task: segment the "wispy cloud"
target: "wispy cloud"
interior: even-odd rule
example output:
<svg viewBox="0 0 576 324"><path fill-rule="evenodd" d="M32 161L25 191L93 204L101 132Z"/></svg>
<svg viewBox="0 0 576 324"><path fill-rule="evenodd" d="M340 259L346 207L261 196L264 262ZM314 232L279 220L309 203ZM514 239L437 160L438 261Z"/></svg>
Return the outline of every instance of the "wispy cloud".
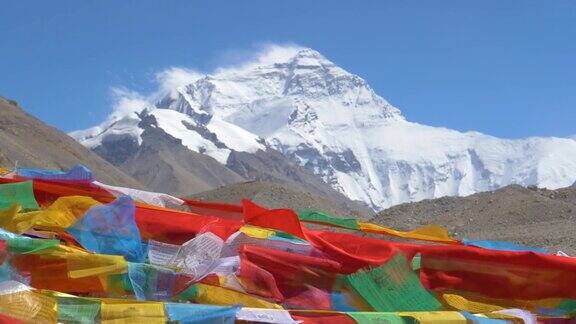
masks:
<svg viewBox="0 0 576 324"><path fill-rule="evenodd" d="M111 92L113 109L112 115L109 117L112 119L117 119L132 113L139 112L150 105L150 98L147 97L135 91L130 90L122 87L114 87L109 91Z"/></svg>
<svg viewBox="0 0 576 324"><path fill-rule="evenodd" d="M174 90L178 88L192 83L206 75L196 70L187 68L179 67L171 67L156 74L156 81L158 84L158 91L160 95L170 94L174 92Z"/></svg>
<svg viewBox="0 0 576 324"><path fill-rule="evenodd" d="M214 63L215 68L210 72L205 73L193 68L187 67L169 67L155 74L154 81L156 84L156 89L150 93L142 93L123 87L111 87L112 104L113 112L111 118L116 119L131 113L138 112L153 105L157 100L167 95L175 96L178 88L192 83L207 75L230 73L234 73L242 70L255 68L255 67L287 62L291 58L304 47L294 44L282 44L263 43L254 46L248 49L237 49L225 51L218 55Z"/></svg>
<svg viewBox="0 0 576 324"><path fill-rule="evenodd" d="M265 66L277 63L284 63L289 61L296 53L305 47L291 43L283 44L263 43L254 46L250 49L237 49L225 51L219 56L217 68L215 68L213 73L218 73L233 72L238 70L249 69L259 66Z"/></svg>

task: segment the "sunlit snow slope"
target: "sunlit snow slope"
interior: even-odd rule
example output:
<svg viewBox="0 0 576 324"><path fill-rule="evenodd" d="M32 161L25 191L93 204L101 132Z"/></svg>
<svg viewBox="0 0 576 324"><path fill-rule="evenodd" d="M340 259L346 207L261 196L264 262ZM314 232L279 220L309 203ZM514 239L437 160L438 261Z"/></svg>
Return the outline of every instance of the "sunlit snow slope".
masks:
<svg viewBox="0 0 576 324"><path fill-rule="evenodd" d="M143 114L153 115L162 129L180 140L191 150L209 155L224 165L231 150L253 153L260 149L272 148L322 177L329 185L353 199L363 201L378 209L405 202L451 195L464 195L495 189L509 184L536 185L553 189L573 184L576 180L576 140L556 138L530 138L518 140L500 139L475 132L463 133L443 128L430 127L406 121L399 110L377 95L363 79L340 68L312 49L293 47L273 47L255 60L238 67L222 69L204 76L185 86L173 89L159 100L149 103L143 113L112 114L102 125L70 134L89 148L95 148L104 141L129 136L141 143L139 122Z"/></svg>

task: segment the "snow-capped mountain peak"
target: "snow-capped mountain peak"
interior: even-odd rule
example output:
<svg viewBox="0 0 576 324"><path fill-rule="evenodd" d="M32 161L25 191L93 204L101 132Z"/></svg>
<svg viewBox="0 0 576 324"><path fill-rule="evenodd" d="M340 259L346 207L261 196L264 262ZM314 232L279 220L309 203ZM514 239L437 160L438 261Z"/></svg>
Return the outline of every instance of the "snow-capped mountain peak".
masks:
<svg viewBox="0 0 576 324"><path fill-rule="evenodd" d="M252 153L259 150L274 149L319 176L328 184L350 198L363 201L377 209L404 202L450 195L468 195L479 191L492 190L508 184L537 185L553 188L571 185L576 179L576 142L568 139L546 138L531 138L523 140L504 140L473 132L465 133L407 122L398 110L381 97L360 77L344 70L314 50L308 48L275 46L249 62L236 67L223 68L170 91L162 98L153 103L149 114L156 118L157 125L192 150L209 155L225 165L231 151ZM93 148L105 141L124 136L134 137L140 143L139 119L130 114L121 119L86 131L71 133L82 143Z"/></svg>
<svg viewBox="0 0 576 324"><path fill-rule="evenodd" d="M168 105L162 101L159 107L182 111L187 109L179 105L185 102L189 104L188 110L193 111L199 108L212 113L211 109L219 109L219 114L226 114L226 107L231 109L230 113L236 113L236 109L228 106L260 101L264 99L268 100L274 97L285 97L294 96L315 99L324 97L347 96L346 100L348 105L354 104L353 98L362 103L372 99L382 107L388 117L399 116L400 112L391 106L383 99L375 94L365 81L359 77L347 72L330 61L314 50L307 48L296 51L290 59L277 63L268 63L268 65L257 65L249 64L244 67L233 69L224 69L200 79L193 83L188 85L179 91L179 95L185 97L178 104Z"/></svg>

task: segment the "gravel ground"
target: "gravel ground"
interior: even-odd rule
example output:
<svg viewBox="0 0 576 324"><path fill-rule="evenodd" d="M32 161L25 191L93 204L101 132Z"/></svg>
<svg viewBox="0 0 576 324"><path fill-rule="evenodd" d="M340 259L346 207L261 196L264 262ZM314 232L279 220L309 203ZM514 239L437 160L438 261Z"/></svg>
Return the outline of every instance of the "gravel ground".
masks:
<svg viewBox="0 0 576 324"><path fill-rule="evenodd" d="M370 221L380 224L406 230L415 228L427 224L437 224L446 226L454 236L461 238L507 241L548 248L553 251L560 250L572 254L576 254L576 238L574 221L576 217L576 186L552 191L543 189L529 188L513 185L492 192L480 193L465 197L447 197L395 206L381 212Z"/></svg>
<svg viewBox="0 0 576 324"><path fill-rule="evenodd" d="M375 214L369 209L351 201L335 200L298 189L286 184L258 181L253 181L224 186L217 189L193 195L189 197L195 199L239 203L242 198L249 198L257 203L270 208L312 209L324 211L335 216L348 217L355 217L366 219L371 217Z"/></svg>
<svg viewBox="0 0 576 324"><path fill-rule="evenodd" d="M375 223L403 230L409 230L428 224L438 224L447 227L451 234L458 238L506 241L547 248L553 251L560 250L570 254L576 254L576 227L574 223L576 219L576 186L555 190L529 188L513 185L491 192L480 193L465 197L446 197L395 206L374 215L370 210L353 205L348 202L336 201L307 192L301 191L284 184L256 181L225 186L217 189L191 196L196 199L237 203L243 198L249 198L262 205L273 208L286 207L296 209L303 208L318 209L336 216L347 217L351 216L369 220Z"/></svg>

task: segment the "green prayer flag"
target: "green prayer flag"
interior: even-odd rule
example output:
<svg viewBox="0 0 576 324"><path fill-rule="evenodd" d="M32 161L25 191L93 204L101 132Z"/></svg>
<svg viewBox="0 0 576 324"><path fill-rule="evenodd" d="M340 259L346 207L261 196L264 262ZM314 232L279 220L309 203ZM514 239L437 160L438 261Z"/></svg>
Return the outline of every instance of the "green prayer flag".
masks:
<svg viewBox="0 0 576 324"><path fill-rule="evenodd" d="M100 302L93 300L83 298L71 297L57 297L58 302L57 307L58 321L68 323L93 323L97 322L100 310Z"/></svg>
<svg viewBox="0 0 576 324"><path fill-rule="evenodd" d="M51 239L38 239L32 238L17 234L12 233L7 231L3 229L0 229L0 240L3 240L7 242L9 252L12 253L24 254L29 253L35 253L39 251L58 246L61 242L59 240Z"/></svg>
<svg viewBox="0 0 576 324"><path fill-rule="evenodd" d="M2 184L0 184L0 209L4 209L8 208L14 204L20 204L24 210L38 210L39 206L35 199L32 182L30 180L25 182Z"/></svg>
<svg viewBox="0 0 576 324"><path fill-rule="evenodd" d="M421 256L420 254L416 254L412 260L411 266L414 271L419 271L421 267Z"/></svg>
<svg viewBox="0 0 576 324"><path fill-rule="evenodd" d="M571 299L567 299L562 301L561 301L557 308L569 314L576 314L576 300Z"/></svg>
<svg viewBox="0 0 576 324"><path fill-rule="evenodd" d="M58 246L61 242L59 240L49 239L37 239L25 237L17 237L13 238L10 238L7 240L8 244L9 252L22 254L33 253L54 247Z"/></svg>
<svg viewBox="0 0 576 324"><path fill-rule="evenodd" d="M364 324L365 323L391 324L403 324L408 323L402 317L398 315L393 313L375 312L348 312L346 314L354 319L358 323Z"/></svg>
<svg viewBox="0 0 576 324"><path fill-rule="evenodd" d="M356 219L352 218L340 218L329 215L322 212L309 210L302 210L297 212L300 220L310 222L325 223L349 229L358 230L360 229Z"/></svg>
<svg viewBox="0 0 576 324"><path fill-rule="evenodd" d="M198 294L198 289L196 285L192 285L190 286L175 297L175 300L179 300L194 301Z"/></svg>
<svg viewBox="0 0 576 324"><path fill-rule="evenodd" d="M405 256L401 254L397 254L390 260L382 266L368 270L361 270L345 278L353 290L361 297L377 312L420 311L434 311L440 309L441 303L429 292L422 285L418 276L411 268Z"/></svg>
<svg viewBox="0 0 576 324"><path fill-rule="evenodd" d="M282 231L278 231L277 229L276 234L273 235L273 236L281 238L289 239L291 240L304 241L304 240L300 238L289 233L284 232Z"/></svg>

